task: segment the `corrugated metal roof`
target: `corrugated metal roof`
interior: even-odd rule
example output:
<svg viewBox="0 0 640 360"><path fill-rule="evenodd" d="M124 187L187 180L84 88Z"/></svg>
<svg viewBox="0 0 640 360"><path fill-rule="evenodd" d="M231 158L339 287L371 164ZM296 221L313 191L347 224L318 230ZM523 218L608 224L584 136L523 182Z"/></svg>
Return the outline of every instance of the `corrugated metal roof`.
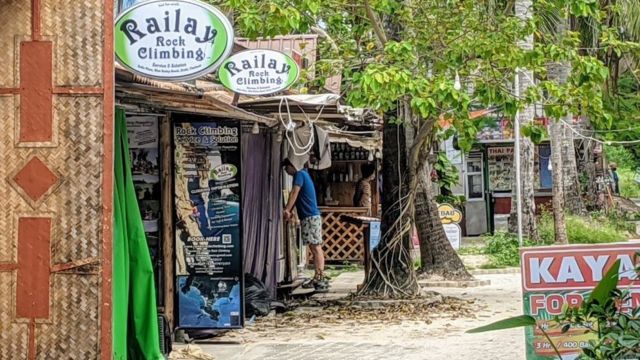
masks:
<svg viewBox="0 0 640 360"><path fill-rule="evenodd" d="M151 108L175 111L209 114L216 116L225 116L264 124L268 126L277 126L277 120L272 117L257 114L240 108L231 104L233 98L233 94L224 89L221 85L208 82L196 81L195 85L183 83L174 83L155 80L136 75L116 64L116 97L119 102L145 105Z"/></svg>

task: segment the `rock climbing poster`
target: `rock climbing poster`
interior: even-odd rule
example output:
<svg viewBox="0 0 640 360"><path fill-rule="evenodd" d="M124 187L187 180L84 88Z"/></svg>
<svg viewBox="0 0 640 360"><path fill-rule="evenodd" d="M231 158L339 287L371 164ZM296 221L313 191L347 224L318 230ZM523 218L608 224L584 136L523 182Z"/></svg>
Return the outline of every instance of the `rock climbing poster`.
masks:
<svg viewBox="0 0 640 360"><path fill-rule="evenodd" d="M176 279L177 305L179 316L178 327L185 328L227 329L242 327L244 319L242 246L241 231L241 172L240 125L233 121L179 121L174 123L174 182L175 190Z"/></svg>

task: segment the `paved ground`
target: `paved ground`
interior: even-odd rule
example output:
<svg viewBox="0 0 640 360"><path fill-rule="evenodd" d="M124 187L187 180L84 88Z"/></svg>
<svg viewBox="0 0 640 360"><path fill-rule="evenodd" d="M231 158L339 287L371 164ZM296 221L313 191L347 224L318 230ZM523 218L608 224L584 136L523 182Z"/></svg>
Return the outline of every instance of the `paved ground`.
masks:
<svg viewBox="0 0 640 360"><path fill-rule="evenodd" d="M217 359L244 360L258 359L269 360L396 359L408 360L417 359L474 359L511 360L524 358L524 335L521 329L485 334L464 334L466 330L506 317L521 314L520 274L500 274L496 275L478 275L477 279L490 280L492 285L474 288L429 288L444 295L476 300L473 314L456 319L449 314L435 314L425 321L362 321L356 322L345 320L328 323L294 327L288 326L286 317L275 317L218 339L218 343L208 344L198 344L204 351ZM339 291L326 297L338 297L361 281L362 272L342 274L334 280L333 291Z"/></svg>

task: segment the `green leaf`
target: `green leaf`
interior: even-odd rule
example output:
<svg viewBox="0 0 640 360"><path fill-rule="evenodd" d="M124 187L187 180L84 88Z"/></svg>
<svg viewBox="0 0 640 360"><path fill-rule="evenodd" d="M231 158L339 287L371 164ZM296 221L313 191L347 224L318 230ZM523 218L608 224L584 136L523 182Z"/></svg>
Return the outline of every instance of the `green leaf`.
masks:
<svg viewBox="0 0 640 360"><path fill-rule="evenodd" d="M633 347L637 345L638 344L638 340L636 337L629 335L622 335L618 340L621 345L627 347Z"/></svg>
<svg viewBox="0 0 640 360"><path fill-rule="evenodd" d="M522 315L520 316L514 317L501 320L488 325L472 329L467 331L467 333L479 333L500 330L522 327L531 326L536 326L536 319L528 315Z"/></svg>
<svg viewBox="0 0 640 360"><path fill-rule="evenodd" d="M627 317L623 315L621 315L619 319L619 323L621 327L623 329L627 327L628 321Z"/></svg>
<svg viewBox="0 0 640 360"><path fill-rule="evenodd" d="M582 350L584 354L590 358L595 358L596 356L595 352L592 349L588 348L583 348Z"/></svg>
<svg viewBox="0 0 640 360"><path fill-rule="evenodd" d="M598 284L591 294L589 298L590 302L594 301L600 304L604 304L610 297L610 293L617 288L619 278L619 274L620 260L618 259L611 267L603 278Z"/></svg>

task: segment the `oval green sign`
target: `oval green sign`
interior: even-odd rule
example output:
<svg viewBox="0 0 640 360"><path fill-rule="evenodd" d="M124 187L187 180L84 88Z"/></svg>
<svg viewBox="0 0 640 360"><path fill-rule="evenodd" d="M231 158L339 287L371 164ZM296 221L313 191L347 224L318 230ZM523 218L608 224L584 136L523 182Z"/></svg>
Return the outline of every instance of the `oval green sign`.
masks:
<svg viewBox="0 0 640 360"><path fill-rule="evenodd" d="M213 168L210 172L210 177L217 181L225 181L231 179L236 176L237 172L237 167L232 164L223 164Z"/></svg>
<svg viewBox="0 0 640 360"><path fill-rule="evenodd" d="M140 3L126 10L115 20L115 55L119 63L133 72L146 77L169 81L184 81L194 79L215 70L228 55L233 47L233 27L224 14L214 7L196 0L153 0Z"/></svg>
<svg viewBox="0 0 640 360"><path fill-rule="evenodd" d="M234 54L223 62L218 72L221 83L230 90L237 93L247 95L266 95L276 93L284 90L288 88L296 82L299 76L300 70L298 65L293 58L283 53L276 51L264 49L258 49L256 50L247 50Z"/></svg>

